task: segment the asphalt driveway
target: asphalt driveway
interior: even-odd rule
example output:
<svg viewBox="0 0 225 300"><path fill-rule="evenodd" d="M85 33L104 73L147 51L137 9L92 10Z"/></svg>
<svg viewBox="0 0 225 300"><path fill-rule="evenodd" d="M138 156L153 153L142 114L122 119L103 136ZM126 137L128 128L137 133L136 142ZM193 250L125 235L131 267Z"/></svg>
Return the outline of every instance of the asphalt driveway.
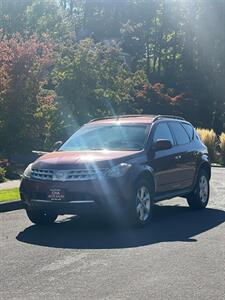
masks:
<svg viewBox="0 0 225 300"><path fill-rule="evenodd" d="M225 299L225 169L219 168L214 168L211 184L211 195L209 207L201 211L192 211L188 208L184 199L178 198L160 203L156 208L155 218L150 226L142 229L135 229L112 227L99 220L78 220L72 216L61 217L56 224L48 227L35 226L30 223L22 210L0 214L0 299L183 299Z"/></svg>

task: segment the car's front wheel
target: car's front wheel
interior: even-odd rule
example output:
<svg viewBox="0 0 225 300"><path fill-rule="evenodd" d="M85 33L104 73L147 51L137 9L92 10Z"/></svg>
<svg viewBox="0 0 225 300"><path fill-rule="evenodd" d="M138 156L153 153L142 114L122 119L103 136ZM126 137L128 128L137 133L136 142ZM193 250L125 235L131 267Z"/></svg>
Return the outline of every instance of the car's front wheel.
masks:
<svg viewBox="0 0 225 300"><path fill-rule="evenodd" d="M39 225L47 225L52 223L57 219L58 215L50 212L40 211L42 210L27 209L26 212L28 217L32 223Z"/></svg>
<svg viewBox="0 0 225 300"><path fill-rule="evenodd" d="M151 186L148 182L147 180L140 180L137 184L135 188L133 197L132 202L131 213L130 215L132 219L132 223L135 225L139 226L143 226L149 223L152 218L153 210L153 203L152 190Z"/></svg>
<svg viewBox="0 0 225 300"><path fill-rule="evenodd" d="M198 175L198 176L194 191L187 197L187 201L190 207L194 209L201 209L206 207L208 203L209 199L210 188L209 183L209 177L206 171L202 169L201 169Z"/></svg>

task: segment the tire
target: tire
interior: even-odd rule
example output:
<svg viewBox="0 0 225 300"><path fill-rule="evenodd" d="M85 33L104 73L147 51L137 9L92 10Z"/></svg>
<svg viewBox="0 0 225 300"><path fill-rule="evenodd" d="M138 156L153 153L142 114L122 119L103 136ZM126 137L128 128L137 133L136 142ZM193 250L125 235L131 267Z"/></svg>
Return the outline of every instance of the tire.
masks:
<svg viewBox="0 0 225 300"><path fill-rule="evenodd" d="M209 177L206 171L202 169L199 172L196 184L193 192L187 197L187 201L190 208L195 209L202 209L206 207L208 203L209 199L210 190L209 181Z"/></svg>
<svg viewBox="0 0 225 300"><path fill-rule="evenodd" d="M31 222L38 225L46 225L54 223L58 216L57 214L47 212L38 210L34 210L30 209L32 210L26 210L27 215Z"/></svg>
<svg viewBox="0 0 225 300"><path fill-rule="evenodd" d="M132 199L131 204L129 216L132 224L138 227L142 227L149 223L151 221L153 214L153 196L151 184L146 180L145 179L141 179L136 185L134 190Z"/></svg>

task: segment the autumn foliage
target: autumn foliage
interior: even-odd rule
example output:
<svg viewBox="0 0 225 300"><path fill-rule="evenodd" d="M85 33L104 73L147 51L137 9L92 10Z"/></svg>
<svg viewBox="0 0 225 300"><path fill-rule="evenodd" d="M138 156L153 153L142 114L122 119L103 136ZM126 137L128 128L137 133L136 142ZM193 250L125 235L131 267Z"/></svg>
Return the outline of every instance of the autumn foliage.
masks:
<svg viewBox="0 0 225 300"><path fill-rule="evenodd" d="M38 143L45 133L45 125L38 119L38 113L42 112L46 110L51 110L54 106L54 93L50 91L45 91L46 76L52 62L53 47L47 40L39 41L34 35L25 40L20 34L16 34L9 38L7 37L2 38L0 42L0 118L1 149L4 144L4 151L9 154L13 149L19 152L26 150Z"/></svg>
<svg viewBox="0 0 225 300"><path fill-rule="evenodd" d="M0 156L9 156L13 153L30 153L31 149L42 150L50 150L53 143L58 140L64 140L81 125L92 118L115 114L171 114L183 116L197 127L214 129L218 135L225 129L225 79L224 39L222 34L225 24L225 1L213 1L213 6L207 1L194 0L186 1L143 0L139 1L134 0L112 1L104 0L88 1L66 0L0 0ZM190 15L194 21L190 23Z"/></svg>

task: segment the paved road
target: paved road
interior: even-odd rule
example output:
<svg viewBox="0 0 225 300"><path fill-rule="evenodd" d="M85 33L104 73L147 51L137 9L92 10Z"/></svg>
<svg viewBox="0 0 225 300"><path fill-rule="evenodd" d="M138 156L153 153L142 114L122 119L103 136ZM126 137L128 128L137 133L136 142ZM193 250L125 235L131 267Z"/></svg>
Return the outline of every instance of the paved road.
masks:
<svg viewBox="0 0 225 300"><path fill-rule="evenodd" d="M209 208L202 211L192 211L188 209L183 199L177 198L171 201L166 201L156 208L155 218L151 226L144 229L117 229L107 226L99 221L93 220L86 222L69 217L60 219L57 224L47 228L38 227L33 225L27 220L23 211L18 211L0 214L0 299L125 299L225 299L225 169L213 169L212 192Z"/></svg>

